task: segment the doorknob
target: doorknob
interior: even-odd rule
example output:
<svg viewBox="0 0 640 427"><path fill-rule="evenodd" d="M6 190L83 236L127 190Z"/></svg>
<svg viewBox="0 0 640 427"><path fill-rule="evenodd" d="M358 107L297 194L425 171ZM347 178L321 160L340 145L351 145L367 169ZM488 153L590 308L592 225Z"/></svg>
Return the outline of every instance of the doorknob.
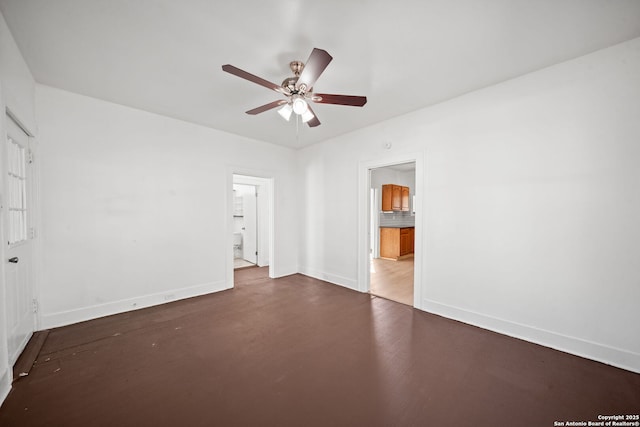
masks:
<svg viewBox="0 0 640 427"><path fill-rule="evenodd" d="M19 262L19 258L17 257L13 257L9 259L8 258L8 262L13 263L17 263Z"/></svg>

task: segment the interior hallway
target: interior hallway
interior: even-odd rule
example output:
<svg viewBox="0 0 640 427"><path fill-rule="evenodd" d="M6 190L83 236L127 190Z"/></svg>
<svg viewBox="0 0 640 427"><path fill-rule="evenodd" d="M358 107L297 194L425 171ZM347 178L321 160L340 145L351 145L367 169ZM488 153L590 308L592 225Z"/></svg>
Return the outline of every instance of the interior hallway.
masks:
<svg viewBox="0 0 640 427"><path fill-rule="evenodd" d="M392 425L479 426L515 424L526 427L552 426L555 420L595 420L598 414L628 413L630 408L640 408L640 375L423 312L395 303L297 274L270 280L267 267L236 270L234 289L76 324L51 330L29 375L18 380L0 411L0 425L5 426L228 426L388 426Z"/></svg>

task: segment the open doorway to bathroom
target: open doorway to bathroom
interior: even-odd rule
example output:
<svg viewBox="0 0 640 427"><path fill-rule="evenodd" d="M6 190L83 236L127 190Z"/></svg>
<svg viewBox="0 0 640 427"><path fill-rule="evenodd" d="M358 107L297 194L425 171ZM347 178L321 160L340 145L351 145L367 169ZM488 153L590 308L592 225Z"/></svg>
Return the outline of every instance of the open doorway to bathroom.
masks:
<svg viewBox="0 0 640 427"><path fill-rule="evenodd" d="M409 162L370 169L370 206L369 243L370 251L369 290L371 294L401 303L414 306L414 268L415 224L416 162Z"/></svg>
<svg viewBox="0 0 640 427"><path fill-rule="evenodd" d="M233 199L234 203L233 207L234 229L233 237L234 253L234 269L255 266L257 262L258 229L257 228L257 193L255 185L239 184L233 184Z"/></svg>
<svg viewBox="0 0 640 427"><path fill-rule="evenodd" d="M269 201L269 179L233 174L233 247L234 269L258 266L265 267L270 265Z"/></svg>

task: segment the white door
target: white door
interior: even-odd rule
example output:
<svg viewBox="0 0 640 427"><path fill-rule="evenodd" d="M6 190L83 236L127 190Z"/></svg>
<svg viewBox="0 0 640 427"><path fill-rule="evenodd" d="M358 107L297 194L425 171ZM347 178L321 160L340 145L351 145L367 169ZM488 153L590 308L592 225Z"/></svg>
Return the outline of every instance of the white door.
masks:
<svg viewBox="0 0 640 427"><path fill-rule="evenodd" d="M247 261L257 265L257 199L255 189L253 186L253 192L243 194L243 213L244 217L243 236L243 258Z"/></svg>
<svg viewBox="0 0 640 427"><path fill-rule="evenodd" d="M4 164L4 183L3 210L6 242L5 263L6 300L5 305L7 317L9 363L13 366L35 329L35 315L31 272L32 258L32 244L29 234L30 212L30 192L31 184L28 135L7 115L7 133Z"/></svg>

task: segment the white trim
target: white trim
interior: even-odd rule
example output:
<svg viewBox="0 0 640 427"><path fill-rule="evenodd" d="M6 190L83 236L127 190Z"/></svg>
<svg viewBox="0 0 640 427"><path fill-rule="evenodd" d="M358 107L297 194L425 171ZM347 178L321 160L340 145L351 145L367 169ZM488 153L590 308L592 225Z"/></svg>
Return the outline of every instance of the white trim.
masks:
<svg viewBox="0 0 640 427"><path fill-rule="evenodd" d="M41 321L43 329L47 329L71 324L102 317L163 304L174 301L198 296L230 289L226 286L224 281L219 281L176 289L172 289L161 292L111 302L77 309L47 314L42 314Z"/></svg>
<svg viewBox="0 0 640 427"><path fill-rule="evenodd" d="M370 240L373 246L370 249L371 253L374 258L379 258L380 254L380 233L376 233L374 232L373 236L370 236ZM379 188L371 188L370 191L370 213L375 211L374 207L381 204L380 196L381 196ZM369 233L373 230L378 230L380 223L380 216L381 215L377 214L372 216L374 217L369 219L371 226Z"/></svg>
<svg viewBox="0 0 640 427"><path fill-rule="evenodd" d="M28 234L33 245L31 251L32 257L31 262L33 275L32 280L32 286L33 298L39 303L43 271L42 270L42 260L44 259L42 241L40 237L42 230L42 193L41 170L39 151L40 147L39 140L35 137L29 137L30 148L32 152L33 160L30 166L31 181L30 183L31 211ZM35 317L34 332L40 330L40 310L37 310Z"/></svg>
<svg viewBox="0 0 640 427"><path fill-rule="evenodd" d="M6 368L0 379L0 405L5 400L11 390L12 377L13 375L12 369Z"/></svg>
<svg viewBox="0 0 640 427"><path fill-rule="evenodd" d="M640 354L635 353L597 343L518 323L476 312L459 308L425 298L422 305L424 311L502 334L589 359L638 373L640 373Z"/></svg>
<svg viewBox="0 0 640 427"><path fill-rule="evenodd" d="M19 114L14 113L10 107L6 106L5 108L5 112L7 116L9 116L12 121L26 134L28 138L33 138L36 134L31 131L30 131L28 126L26 126L24 122L19 119Z"/></svg>
<svg viewBox="0 0 640 427"><path fill-rule="evenodd" d="M26 347L29 341L33 335L34 330L32 329L29 334L25 335L13 354L8 354L8 362L10 367L13 367L22 353ZM35 320L34 323L35 325Z"/></svg>
<svg viewBox="0 0 640 427"><path fill-rule="evenodd" d="M299 269L300 274L301 274L320 280L333 284L357 291L358 291L358 282L357 280L334 274L316 270L310 269L302 265Z"/></svg>
<svg viewBox="0 0 640 427"><path fill-rule="evenodd" d="M358 171L358 284L356 289L362 292L368 292L370 284L369 255L370 199L370 169L384 167L398 164L415 162L416 166L415 175L416 186L415 191L417 208L415 217L414 296L413 307L421 309L423 283L422 278L423 265L422 252L423 217L424 213L423 204L423 196L425 187L424 180L424 152L417 152L388 155L383 158L372 160L360 161Z"/></svg>
<svg viewBox="0 0 640 427"><path fill-rule="evenodd" d="M5 266L5 261L0 264L0 360L0 370L2 374L0 378L0 405L3 403L11 390L12 376L12 370L8 363L9 341L8 343L7 308ZM4 92L2 85L2 81L0 81L0 105L4 105L5 113L0 119L0 132L3 142L6 138L8 133L8 124L6 123L9 111L5 104ZM5 183L4 175L6 170L4 151L4 144L0 144L0 194L4 199L5 193L4 187ZM0 210L0 242L4 242L4 214L4 210ZM4 244L0 244L0 259L6 259L6 249Z"/></svg>

